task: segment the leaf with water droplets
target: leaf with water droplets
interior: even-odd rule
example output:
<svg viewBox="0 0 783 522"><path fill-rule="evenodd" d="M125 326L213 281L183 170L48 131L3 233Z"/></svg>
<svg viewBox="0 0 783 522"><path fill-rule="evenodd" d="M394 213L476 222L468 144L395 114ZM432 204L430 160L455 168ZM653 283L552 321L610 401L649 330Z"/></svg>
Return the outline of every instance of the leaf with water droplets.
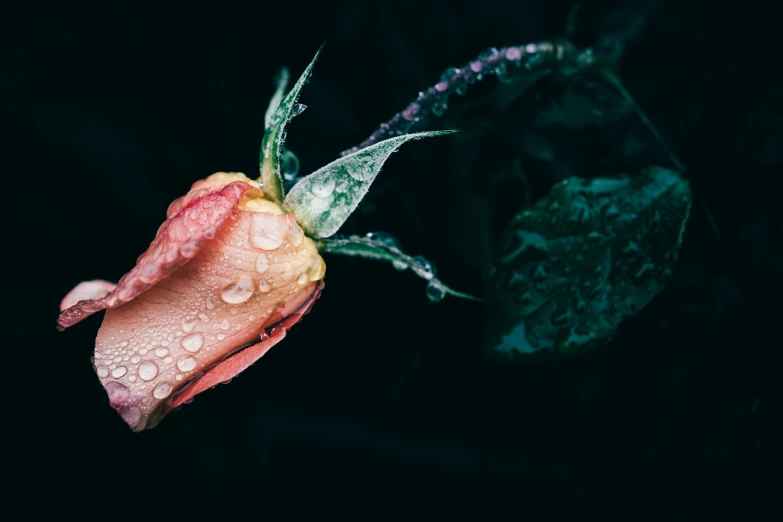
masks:
<svg viewBox="0 0 783 522"><path fill-rule="evenodd" d="M644 308L664 287L665 279L672 271L691 206L689 183L673 170L650 166L637 175L590 179L570 178L554 186L549 194L530 209L516 216L504 233L503 244L486 277L488 319L485 334L485 347L490 354L505 360L531 361L560 358L597 347L611 340L622 320Z"/></svg>
<svg viewBox="0 0 783 522"><path fill-rule="evenodd" d="M283 183L281 172L281 158L285 136L285 125L295 116L301 113L305 106L297 103L297 98L304 84L308 81L315 63L321 51L320 48L315 56L292 89L284 98L280 99L287 83L287 71L281 72L278 88L271 102L265 118L265 133L263 138L260 159L261 189L267 198L277 202L282 201L284 196Z"/></svg>
<svg viewBox="0 0 783 522"><path fill-rule="evenodd" d="M284 201L284 209L293 215L309 236L324 238L335 234L362 200L383 165L390 155L403 144L412 140L449 134L457 131L448 130L416 133L393 137L349 155L344 156L301 179L292 189Z"/></svg>
<svg viewBox="0 0 783 522"><path fill-rule="evenodd" d="M481 300L470 295L451 289L436 278L434 266L422 256L410 256L401 250L398 241L388 234L379 232L374 232L363 237L357 236L350 236L346 238L330 239L324 239L319 242L319 249L323 252L391 262L397 270L410 270L420 277L428 281L427 296L433 302L441 301L447 294L457 297L473 300Z"/></svg>

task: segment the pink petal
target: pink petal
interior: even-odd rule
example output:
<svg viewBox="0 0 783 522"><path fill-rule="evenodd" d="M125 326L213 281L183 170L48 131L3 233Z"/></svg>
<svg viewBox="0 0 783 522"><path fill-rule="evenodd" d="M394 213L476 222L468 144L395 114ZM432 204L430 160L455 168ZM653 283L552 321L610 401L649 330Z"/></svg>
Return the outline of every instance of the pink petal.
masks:
<svg viewBox="0 0 783 522"><path fill-rule="evenodd" d="M63 311L73 306L80 301L89 300L96 300L105 296L117 287L117 284L102 280L94 280L80 283L67 294L60 304L60 310Z"/></svg>
<svg viewBox="0 0 783 522"><path fill-rule="evenodd" d="M213 238L246 192L253 187L243 182L232 182L217 190L200 193L193 199L193 191L184 198L191 198L183 206L183 201L177 200L177 213L168 219L159 229L155 238L146 252L140 256L135 267L121 279L114 289L104 296L96 297L96 293L74 304L69 298L81 297L82 285L78 285L62 302L71 306L62 311L58 319L58 328L62 330L80 321L93 313L108 308L115 308L132 300L184 265L197 254L204 244Z"/></svg>

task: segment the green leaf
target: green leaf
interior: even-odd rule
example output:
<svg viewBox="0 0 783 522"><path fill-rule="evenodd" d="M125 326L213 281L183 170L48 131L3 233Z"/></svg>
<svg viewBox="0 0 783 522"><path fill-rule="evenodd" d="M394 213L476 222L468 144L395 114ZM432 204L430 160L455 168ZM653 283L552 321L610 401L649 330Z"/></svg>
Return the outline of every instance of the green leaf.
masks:
<svg viewBox="0 0 783 522"><path fill-rule="evenodd" d="M261 190L267 198L280 203L284 196L283 184L280 169L281 158L285 136L285 125L295 116L300 114L306 107L296 102L302 88L309 78L313 67L322 49L320 49L292 89L284 98L280 99L287 83L287 70L283 70L278 79L278 89L272 99L265 117L265 133L263 138L260 159L260 174Z"/></svg>
<svg viewBox="0 0 783 522"><path fill-rule="evenodd" d="M284 209L293 215L306 233L311 237L324 238L335 234L362 200L384 163L393 152L403 144L412 140L453 133L457 131L430 131L393 137L349 155L340 158L300 180L291 190L284 202Z"/></svg>
<svg viewBox="0 0 783 522"><path fill-rule="evenodd" d="M649 166L638 175L590 179L570 178L554 186L549 196L515 217L505 232L502 249L486 273L488 315L484 341L487 352L504 360L531 361L560 358L597 347L611 340L623 319L641 310L664 288L665 278L672 272L691 207L689 183L673 170Z"/></svg>
<svg viewBox="0 0 783 522"><path fill-rule="evenodd" d="M265 120L264 124L266 129L269 127L273 117L279 106L288 84L290 74L287 68L283 67L276 77L277 88L270 102L265 115Z"/></svg>
<svg viewBox="0 0 783 522"><path fill-rule="evenodd" d="M346 238L332 239L324 239L318 242L319 251L349 256L356 256L364 258L389 262L398 270L411 270L418 276L428 281L427 296L432 302L439 302L446 294L461 298L479 301L476 297L451 289L435 277L435 270L432 264L420 256L413 257L403 252L395 239L390 235L383 233L371 233L364 237L354 235Z"/></svg>

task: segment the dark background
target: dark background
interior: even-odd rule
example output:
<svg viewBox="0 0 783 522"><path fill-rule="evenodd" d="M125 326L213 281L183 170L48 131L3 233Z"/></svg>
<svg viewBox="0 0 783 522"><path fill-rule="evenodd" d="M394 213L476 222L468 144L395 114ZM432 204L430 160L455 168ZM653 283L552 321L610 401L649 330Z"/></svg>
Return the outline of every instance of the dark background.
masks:
<svg viewBox="0 0 783 522"><path fill-rule="evenodd" d="M555 519L574 516L626 520L753 520L772 517L765 504L780 483L781 429L776 425L781 278L781 212L776 189L783 159L783 89L780 77L779 19L761 4L670 2L585 3L575 29L579 45L621 42L620 76L688 169L695 195L711 212L718 235L696 203L673 285L635 318L624 323L613 343L593 353L556 364L505 366L487 359L481 351L482 308L453 298L434 305L426 299L422 280L375 262L327 257L327 288L309 316L283 342L237 380L206 393L151 431L134 435L110 407L89 362L101 314L61 334L55 330L58 300L80 280L120 278L149 243L169 204L197 180L217 171L256 172L264 115L277 70L285 64L296 78L325 39L329 41L300 100L311 107L288 127L288 146L298 154L305 174L336 158L434 83L445 67L463 65L488 46L518 45L562 35L571 2L481 2L316 3L201 2L194 4L72 2L7 13L1 53L0 114L8 132L3 209L6 217L4 350L10 355L3 372L11 377L4 431L19 437L7 446L9 459L21 465L15 482L26 492L62 493L76 506L136 488L187 490L201 502L228 493L269 508L275 500L255 480L316 481L326 487L343 478L377 481L380 491L423 478L430 489L453 477L471 482L476 497L499 479L519 481L517 486L484 502L482 520L521 519L540 511ZM428 256L448 285L480 294L480 276L443 231L465 217L448 202L448 148L417 141L392 157L364 206L346 225L345 232L388 231L400 238L408 252ZM303 499L286 507L288 518L319 511ZM445 511L461 507L454 498L440 507Z"/></svg>

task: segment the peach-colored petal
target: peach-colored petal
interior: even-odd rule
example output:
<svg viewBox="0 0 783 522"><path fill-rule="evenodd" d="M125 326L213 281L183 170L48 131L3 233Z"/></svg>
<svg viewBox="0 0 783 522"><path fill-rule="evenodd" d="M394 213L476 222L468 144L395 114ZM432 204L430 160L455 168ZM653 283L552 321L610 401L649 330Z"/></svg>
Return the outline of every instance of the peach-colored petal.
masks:
<svg viewBox="0 0 783 522"><path fill-rule="evenodd" d="M323 262L312 240L306 237L291 215L253 210L265 207L264 200L234 208L214 238L205 242L197 255L131 301L107 310L96 341L94 364L97 373L109 396L110 402L134 431L152 427L171 409L204 390L200 380L212 386L242 371L282 338L283 331L304 313L304 308L316 297L325 271ZM192 202L184 205L177 216L191 208ZM272 336L265 340L267 327L272 329Z"/></svg>
<svg viewBox="0 0 783 522"><path fill-rule="evenodd" d="M308 313L314 303L319 297L324 285L323 281L308 294L299 294L303 298L289 302L291 308L297 307L288 316L272 327L269 336L263 331L261 335L262 341L249 347L245 348L207 370L200 376L185 386L163 406L161 417L167 413L190 401L197 395L219 384L228 382L253 364L271 348L284 338L288 330L300 321L302 317Z"/></svg>
<svg viewBox="0 0 783 522"><path fill-rule="evenodd" d="M114 308L130 301L185 264L197 254L204 244L211 240L248 190L253 189L252 185L242 181L233 181L220 188L210 191L206 189L189 192L179 204L176 214L168 218L159 229L155 238L146 252L140 256L135 267L121 279L114 289L104 296L80 301L62 311L58 319L58 328L62 330L80 321L93 313L108 308ZM73 290L69 296L79 289L80 285Z"/></svg>
<svg viewBox="0 0 783 522"><path fill-rule="evenodd" d="M63 311L73 306L80 301L89 300L96 300L105 296L116 288L117 284L102 280L94 280L80 283L69 292L62 301L60 305L60 310Z"/></svg>

